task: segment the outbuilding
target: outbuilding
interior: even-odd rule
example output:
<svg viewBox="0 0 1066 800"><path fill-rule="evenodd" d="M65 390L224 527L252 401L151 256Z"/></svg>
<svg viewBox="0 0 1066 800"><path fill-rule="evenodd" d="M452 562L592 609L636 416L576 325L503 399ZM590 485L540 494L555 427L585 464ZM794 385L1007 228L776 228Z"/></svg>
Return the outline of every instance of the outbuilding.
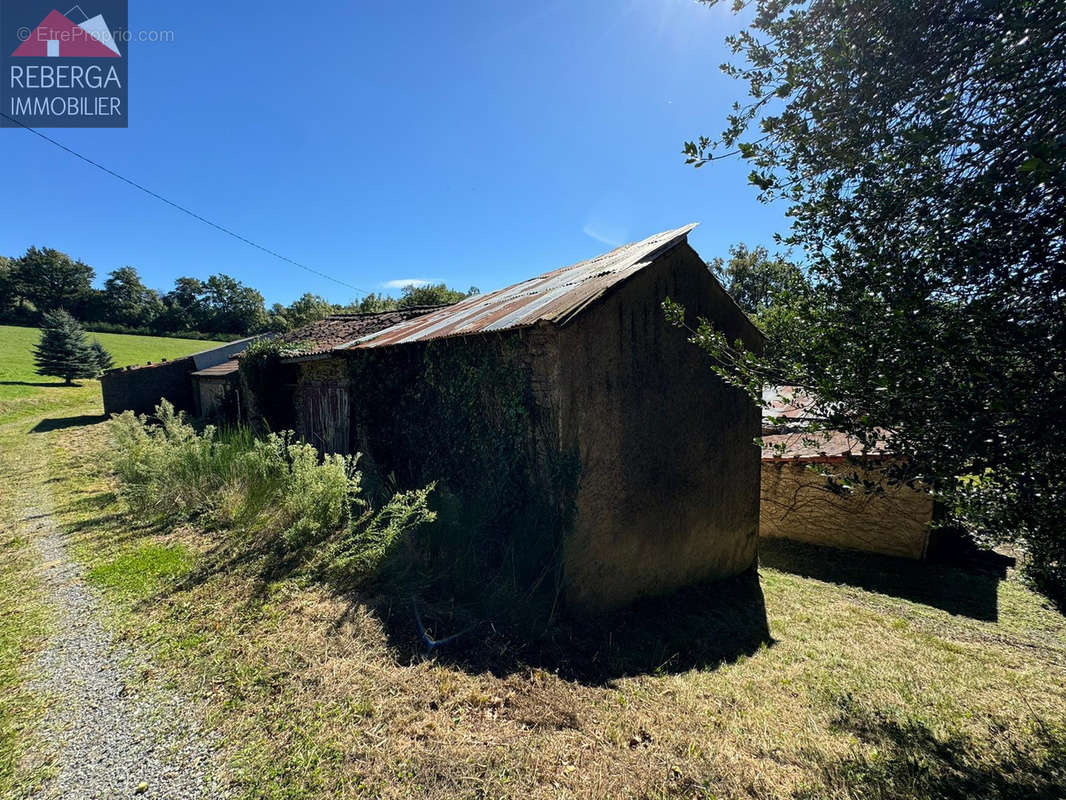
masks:
<svg viewBox="0 0 1066 800"><path fill-rule="evenodd" d="M781 538L823 546L922 560L929 554L935 502L927 486L892 483L887 474L894 458L880 443L865 448L842 432L821 430L822 422L811 414L806 394L795 387L772 387L764 391L764 413L760 519L760 537Z"/></svg>
<svg viewBox="0 0 1066 800"><path fill-rule="evenodd" d="M414 488L436 480L441 496L454 498L470 520L460 529L483 532L477 547L500 571L478 576L488 592L494 581L515 580L517 589L553 586L572 608L597 612L692 583L739 574L755 566L759 507L759 408L746 395L715 376L705 355L666 319L662 305L668 297L686 306L690 323L703 316L731 339L761 350L762 336L718 283L686 239L694 225L686 225L560 269L324 347L316 344L285 360L285 383L292 397L289 423L324 450L364 453L363 468L388 484Z"/></svg>

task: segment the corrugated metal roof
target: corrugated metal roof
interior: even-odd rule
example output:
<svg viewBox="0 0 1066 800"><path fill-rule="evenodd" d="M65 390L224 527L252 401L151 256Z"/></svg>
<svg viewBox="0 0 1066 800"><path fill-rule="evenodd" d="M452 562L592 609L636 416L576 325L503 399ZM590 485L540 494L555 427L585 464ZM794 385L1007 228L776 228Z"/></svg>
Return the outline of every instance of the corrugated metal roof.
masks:
<svg viewBox="0 0 1066 800"><path fill-rule="evenodd" d="M544 321L565 324L615 286L650 264L661 254L684 241L696 224L689 224L616 249L596 257L484 295L474 295L456 304L363 337L335 349L366 348L422 341L439 338L525 327Z"/></svg>
<svg viewBox="0 0 1066 800"><path fill-rule="evenodd" d="M191 373L194 377L225 377L235 372L239 369L239 362L234 359Z"/></svg>

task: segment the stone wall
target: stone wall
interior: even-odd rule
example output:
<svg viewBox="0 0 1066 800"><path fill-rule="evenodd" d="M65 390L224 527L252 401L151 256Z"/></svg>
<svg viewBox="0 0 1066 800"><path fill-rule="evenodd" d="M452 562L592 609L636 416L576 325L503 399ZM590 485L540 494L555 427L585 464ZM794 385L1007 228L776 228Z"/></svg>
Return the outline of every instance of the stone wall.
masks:
<svg viewBox="0 0 1066 800"><path fill-rule="evenodd" d="M668 296L687 307L692 324L697 316L706 316L733 339L744 339L750 348L761 348L762 338L716 282L698 255L686 245L676 248L626 282L560 332L556 399L562 448L576 447L581 465L573 533L566 540L564 569L567 600L575 607L596 612L699 581L735 575L753 567L756 558L760 451L753 442L760 429L760 409L743 393L728 386L713 373L705 355L687 340L686 333L667 324L661 303Z"/></svg>
<svg viewBox="0 0 1066 800"><path fill-rule="evenodd" d="M194 358L190 356L163 363L123 368L107 372L100 378L105 413L110 414L130 410L138 414L151 414L162 398L166 398L176 409L190 413L195 413L191 374L197 367Z"/></svg>
<svg viewBox="0 0 1066 800"><path fill-rule="evenodd" d="M767 538L784 538L825 546L917 559L924 558L927 548L934 503L930 493L902 486L886 486L883 494L872 494L860 491L842 494L832 491L826 478L819 472L826 471L846 480L858 468L847 464L814 464L781 459L763 461L759 536ZM862 478L880 483L880 470L874 465L858 469Z"/></svg>

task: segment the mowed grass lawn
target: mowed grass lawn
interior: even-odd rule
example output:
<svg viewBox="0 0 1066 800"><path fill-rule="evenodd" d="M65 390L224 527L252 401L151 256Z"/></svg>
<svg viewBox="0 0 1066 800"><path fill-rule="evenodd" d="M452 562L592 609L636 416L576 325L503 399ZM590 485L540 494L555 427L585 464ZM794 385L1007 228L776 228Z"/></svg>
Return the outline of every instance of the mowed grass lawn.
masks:
<svg viewBox="0 0 1066 800"><path fill-rule="evenodd" d="M36 375L33 364L33 348L39 340L40 332L35 328L8 326L0 326L0 425L22 417L48 414L68 407L87 406L100 397L99 381L93 380L78 380L75 387L64 386L62 379ZM164 358L171 359L208 349L218 343L197 340L101 333L88 333L89 339L98 339L111 354L116 366L144 364L150 361L157 362Z"/></svg>

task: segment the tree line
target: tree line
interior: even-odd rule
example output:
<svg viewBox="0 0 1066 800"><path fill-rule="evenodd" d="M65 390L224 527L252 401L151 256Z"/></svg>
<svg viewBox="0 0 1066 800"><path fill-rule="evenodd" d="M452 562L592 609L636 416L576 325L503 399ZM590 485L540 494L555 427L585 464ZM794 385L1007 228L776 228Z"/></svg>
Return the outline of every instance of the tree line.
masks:
<svg viewBox="0 0 1066 800"><path fill-rule="evenodd" d="M333 304L318 295L307 293L288 305L277 303L267 308L262 293L221 272L205 279L184 276L176 279L170 292L147 288L134 266L122 266L110 272L101 290L93 287L96 272L91 266L56 249L32 246L19 258L0 257L0 321L37 326L48 313L63 309L95 330L209 337L250 335L265 332L285 332L338 313L369 313L408 307L454 303L478 291L474 286L465 293L442 284L404 287L399 299L375 292L347 305Z"/></svg>

